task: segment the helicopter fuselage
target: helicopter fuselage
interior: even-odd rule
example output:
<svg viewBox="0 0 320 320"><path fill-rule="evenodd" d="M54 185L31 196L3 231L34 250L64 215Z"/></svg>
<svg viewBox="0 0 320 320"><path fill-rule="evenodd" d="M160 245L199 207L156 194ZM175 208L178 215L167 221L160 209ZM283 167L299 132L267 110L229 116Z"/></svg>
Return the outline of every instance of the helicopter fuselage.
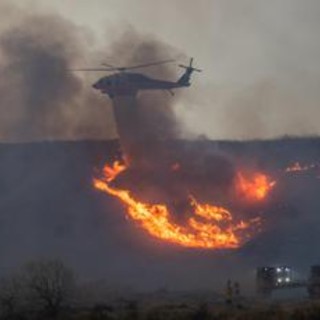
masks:
<svg viewBox="0 0 320 320"><path fill-rule="evenodd" d="M168 90L175 89L181 87L186 87L190 86L189 79L186 81L180 81L174 82L162 80L154 79L139 73L124 72L120 72L112 75L101 78L97 82L93 84L93 88L101 91L102 93L107 94L112 98L115 96L124 95L135 95L138 91L143 90Z"/></svg>

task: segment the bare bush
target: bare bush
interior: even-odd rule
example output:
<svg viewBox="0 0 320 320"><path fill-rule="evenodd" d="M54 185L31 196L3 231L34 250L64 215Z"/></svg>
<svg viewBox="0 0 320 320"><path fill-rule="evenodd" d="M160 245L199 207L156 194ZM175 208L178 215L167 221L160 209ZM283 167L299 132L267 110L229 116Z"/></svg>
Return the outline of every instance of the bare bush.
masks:
<svg viewBox="0 0 320 320"><path fill-rule="evenodd" d="M38 261L27 264L24 270L24 281L28 296L29 302L35 306L35 308L45 312L47 315L54 316L58 315L61 311L71 303L75 290L75 280L73 271L67 267L59 260L50 260L46 261Z"/></svg>
<svg viewBox="0 0 320 320"><path fill-rule="evenodd" d="M22 319L26 306L26 302L25 298L26 294L21 275L15 275L7 278L1 279L0 284L0 315L1 319Z"/></svg>

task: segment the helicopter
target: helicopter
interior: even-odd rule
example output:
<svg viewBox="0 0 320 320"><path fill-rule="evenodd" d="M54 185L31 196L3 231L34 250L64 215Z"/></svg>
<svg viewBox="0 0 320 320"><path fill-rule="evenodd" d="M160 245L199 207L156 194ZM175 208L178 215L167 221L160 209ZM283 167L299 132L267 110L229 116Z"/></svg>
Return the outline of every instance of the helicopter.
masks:
<svg viewBox="0 0 320 320"><path fill-rule="evenodd" d="M98 90L103 94L107 94L112 99L118 96L134 96L141 90L167 90L172 95L174 95L173 89L190 86L190 77L194 71L201 72L202 70L193 67L193 58L191 58L188 66L180 64L179 67L184 68L185 72L181 76L176 82L154 79L140 73L128 72L126 71L130 70L142 68L173 62L175 60L167 60L144 64L126 67L116 67L106 63L103 63L104 68L96 68L78 69L75 71L96 71L111 72L116 71L116 73L103 77L91 86L95 89Z"/></svg>

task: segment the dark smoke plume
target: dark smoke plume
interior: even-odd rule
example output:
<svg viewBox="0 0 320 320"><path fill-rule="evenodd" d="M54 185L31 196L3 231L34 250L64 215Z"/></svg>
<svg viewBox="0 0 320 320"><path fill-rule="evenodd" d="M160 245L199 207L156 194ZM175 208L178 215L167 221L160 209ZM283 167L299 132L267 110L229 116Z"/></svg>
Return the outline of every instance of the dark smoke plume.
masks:
<svg viewBox="0 0 320 320"><path fill-rule="evenodd" d="M34 16L23 17L0 33L0 71L1 75L0 86L0 139L8 141L42 140L49 139L102 138L114 135L114 128L107 111L108 107L106 101L92 92L70 68L83 60L86 50L85 41L79 29L67 21L58 16L50 15L32 15ZM103 119L100 114L104 114Z"/></svg>
<svg viewBox="0 0 320 320"><path fill-rule="evenodd" d="M123 187L126 186L144 200L150 202L164 202L181 213L188 202L190 193L205 200L212 199L212 194L221 201L225 200L232 186L235 174L234 162L224 154L203 148L192 150L187 147L183 148L177 148L176 140L180 138L184 129L175 114L175 106L186 88L175 89L175 96L171 96L168 92L163 91L139 92L137 97L115 97L113 101L115 117L121 145L126 156L130 161L130 169L116 182ZM148 35L143 35L131 30L124 33L120 39L111 45L111 56L117 58L109 63L122 66L128 66L162 60L170 58L187 59L184 55L177 50ZM176 81L184 71L177 68L175 64L164 64L143 69L137 71L157 79ZM178 164L179 170L173 170Z"/></svg>
<svg viewBox="0 0 320 320"><path fill-rule="evenodd" d="M176 103L180 96L181 90L175 90L175 96L171 96L169 92L163 91L141 92L138 96L137 101L139 109L139 131L146 137L160 140L179 137L181 125L176 117L174 109ZM179 50L159 40L151 35L138 33L132 28L129 30L125 31L121 37L109 47L109 54L113 59L112 64L128 66L159 61L166 59L180 59L185 58L184 54ZM158 79L172 81L176 81L182 72L177 67L177 63L170 63L161 65L135 70L153 78Z"/></svg>
<svg viewBox="0 0 320 320"><path fill-rule="evenodd" d="M114 97L113 102L115 118L122 148L126 158L130 160L130 168L116 182L119 186L128 188L138 196L148 202L164 202L175 211L177 215L182 216L191 194L204 201L212 200L212 194L215 194L215 200L226 202L235 177L235 165L232 159L224 154L217 151L208 150L205 146L193 151L187 147L177 147L176 141L181 137L184 130L175 113L175 106L183 93L187 88L175 89L175 97L164 91L140 91L137 97L124 96ZM129 66L173 58L188 60L187 57L175 48L169 46L151 36L137 33L131 28L111 45L108 51L109 55L114 58L106 62L118 66ZM177 68L176 63L144 68L133 72L140 72L153 78L171 81L176 81L184 71ZM103 61L103 52L98 60ZM174 170L174 166L179 166L179 170Z"/></svg>
<svg viewBox="0 0 320 320"><path fill-rule="evenodd" d="M111 112L111 101L93 90L89 81L83 82L83 74L76 74L70 70L75 67L90 64L88 56L88 43L82 33L82 29L56 15L35 15L23 17L19 13L15 23L8 24L0 30L0 71L2 75L0 83L0 97L1 127L0 136L2 140L18 141L52 139L113 138L116 134L113 116ZM145 138L161 140L179 136L181 126L175 116L174 107L179 95L179 90L174 98L167 92L160 91L150 93L146 92L138 96L139 114L138 123L134 124ZM91 57L95 55L99 56L99 63L105 60L106 51L111 58L111 62L117 65L131 65L161 60L169 58L178 58L183 56L177 49L173 48L150 36L142 35L134 31L126 31L117 42L110 44L102 54L91 53ZM176 81L179 74L175 65L167 64L137 71L161 79ZM92 75L100 78L101 73Z"/></svg>

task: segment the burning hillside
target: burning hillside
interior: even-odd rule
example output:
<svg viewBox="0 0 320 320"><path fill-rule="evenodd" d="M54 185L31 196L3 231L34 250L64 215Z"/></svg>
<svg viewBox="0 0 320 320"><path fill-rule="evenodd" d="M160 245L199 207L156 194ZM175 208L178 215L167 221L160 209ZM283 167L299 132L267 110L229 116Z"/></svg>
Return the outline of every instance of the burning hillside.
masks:
<svg viewBox="0 0 320 320"><path fill-rule="evenodd" d="M272 192L283 185L285 179L297 173L306 173L319 167L314 164L302 165L297 162L292 165L284 166L277 170L262 171L244 164L225 155L198 153L195 158L190 152L177 151L173 152L164 149L157 154L159 160L151 163L154 159L154 154L150 159L147 153L143 162L132 162L116 161L106 164L101 173L94 178L94 187L99 190L118 199L126 209L128 218L150 235L161 240L181 246L191 248L214 249L237 249L255 237L268 226L268 210L272 211L281 203L281 199L272 200ZM318 175L314 172L313 178L317 179Z"/></svg>
<svg viewBox="0 0 320 320"><path fill-rule="evenodd" d="M176 199L176 195L172 193L167 194L165 202L159 203L138 200L133 189L127 189L113 184L118 176L126 174L128 166L116 160L113 164L104 166L102 177L94 179L94 187L119 199L127 208L128 216L151 235L160 239L186 247L197 248L215 249L238 248L260 231L261 217L242 218L237 211L241 208L233 203L233 210L213 202L214 194L210 196L206 202L198 201L201 195L195 194L190 190L183 195L184 206L179 208L180 212L172 206ZM259 172L249 176L239 172L235 177L231 187L237 196L235 203L245 200L256 203L265 201L275 184L268 176ZM204 191L209 194L214 188L215 181L203 185ZM181 170L181 165L176 163L172 166L176 172ZM171 170L163 171L160 176L173 175ZM175 179L174 183L178 184L182 182ZM177 215L181 217L184 219L177 219ZM196 180L196 176L191 177Z"/></svg>

